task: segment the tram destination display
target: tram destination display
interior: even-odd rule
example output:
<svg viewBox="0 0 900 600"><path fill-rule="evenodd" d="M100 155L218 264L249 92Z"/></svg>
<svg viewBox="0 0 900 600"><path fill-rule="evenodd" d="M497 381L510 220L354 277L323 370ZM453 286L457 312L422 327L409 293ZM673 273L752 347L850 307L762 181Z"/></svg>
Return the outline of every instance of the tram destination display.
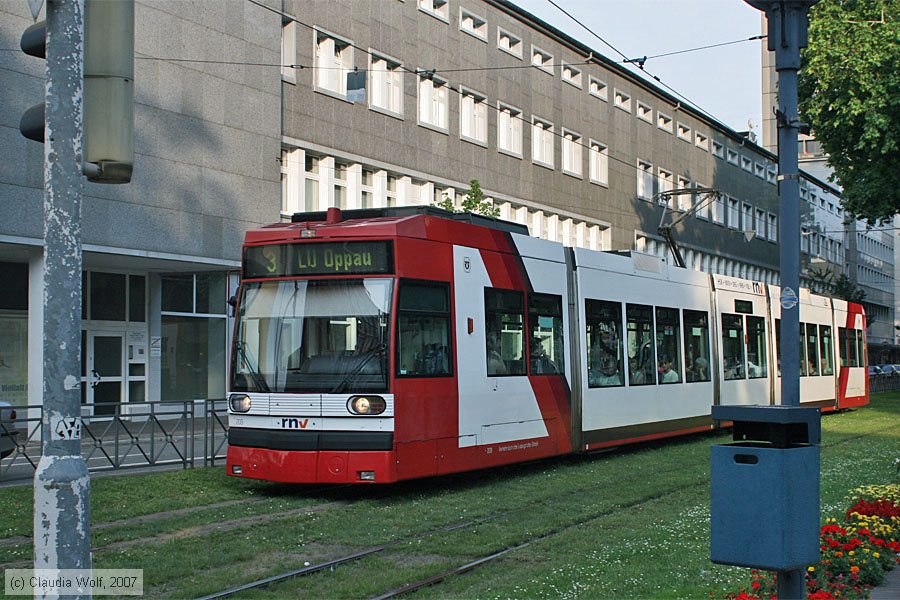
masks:
<svg viewBox="0 0 900 600"><path fill-rule="evenodd" d="M307 243L275 244L246 247L244 251L243 268L245 278L268 278L272 277L333 275L388 274L393 272L392 244L388 241L374 241L376 242Z"/></svg>

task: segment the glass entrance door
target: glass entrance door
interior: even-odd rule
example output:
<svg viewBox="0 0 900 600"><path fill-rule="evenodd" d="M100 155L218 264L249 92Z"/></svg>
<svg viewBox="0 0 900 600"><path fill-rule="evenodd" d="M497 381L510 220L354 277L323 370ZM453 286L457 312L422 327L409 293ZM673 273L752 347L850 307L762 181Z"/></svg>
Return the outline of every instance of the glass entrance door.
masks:
<svg viewBox="0 0 900 600"><path fill-rule="evenodd" d="M125 337L124 333L91 331L83 334L83 352L82 397L84 402L93 406L93 414L98 415L108 415L115 414L116 406L123 401L124 393L124 349Z"/></svg>

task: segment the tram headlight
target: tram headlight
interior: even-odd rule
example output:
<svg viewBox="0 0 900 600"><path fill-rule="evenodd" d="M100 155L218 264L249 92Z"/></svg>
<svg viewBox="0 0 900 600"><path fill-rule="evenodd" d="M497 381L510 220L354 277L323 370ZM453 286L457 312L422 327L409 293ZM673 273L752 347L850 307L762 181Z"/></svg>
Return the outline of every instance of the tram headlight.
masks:
<svg viewBox="0 0 900 600"><path fill-rule="evenodd" d="M375 396L368 395L364 396L352 396L348 402L348 409L351 413L361 415L375 415L383 413L386 408L386 402L381 396Z"/></svg>
<svg viewBox="0 0 900 600"><path fill-rule="evenodd" d="M239 413L245 413L249 411L251 407L251 397L245 394L232 394L229 399L229 403L232 411Z"/></svg>

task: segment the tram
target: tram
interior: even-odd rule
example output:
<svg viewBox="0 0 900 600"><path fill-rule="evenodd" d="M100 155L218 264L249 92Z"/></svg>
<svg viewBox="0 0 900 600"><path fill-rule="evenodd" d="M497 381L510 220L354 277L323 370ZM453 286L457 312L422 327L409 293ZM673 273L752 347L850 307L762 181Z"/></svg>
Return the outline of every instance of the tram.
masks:
<svg viewBox="0 0 900 600"><path fill-rule="evenodd" d="M655 256L586 250L531 237L523 225L426 206L295 214L291 220L247 232L231 353L227 473L232 476L293 483L385 483L483 468L712 429L711 406L721 404L777 404L781 395L777 342L780 325L780 289L776 286L673 267ZM800 291L802 404L829 411L868 403L864 311L860 305Z"/></svg>

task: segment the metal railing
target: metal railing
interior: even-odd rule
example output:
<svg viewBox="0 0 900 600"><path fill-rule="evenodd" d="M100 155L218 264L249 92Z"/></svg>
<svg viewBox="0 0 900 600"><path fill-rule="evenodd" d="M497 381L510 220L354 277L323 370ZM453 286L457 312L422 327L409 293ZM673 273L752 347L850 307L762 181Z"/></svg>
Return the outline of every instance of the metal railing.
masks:
<svg viewBox="0 0 900 600"><path fill-rule="evenodd" d="M180 465L183 469L191 468L197 463L212 465L224 458L227 450L227 404L225 399L208 399L201 401L178 401L83 405L81 451L90 472L120 469ZM42 425L41 406L16 406L17 417L14 422L0 422L0 435L7 436L12 434L15 444L11 454L0 461L0 482L32 478L41 456L43 436L49 431Z"/></svg>
<svg viewBox="0 0 900 600"><path fill-rule="evenodd" d="M900 390L900 373L893 373L889 374L874 374L869 376L869 388L871 393L883 392Z"/></svg>

